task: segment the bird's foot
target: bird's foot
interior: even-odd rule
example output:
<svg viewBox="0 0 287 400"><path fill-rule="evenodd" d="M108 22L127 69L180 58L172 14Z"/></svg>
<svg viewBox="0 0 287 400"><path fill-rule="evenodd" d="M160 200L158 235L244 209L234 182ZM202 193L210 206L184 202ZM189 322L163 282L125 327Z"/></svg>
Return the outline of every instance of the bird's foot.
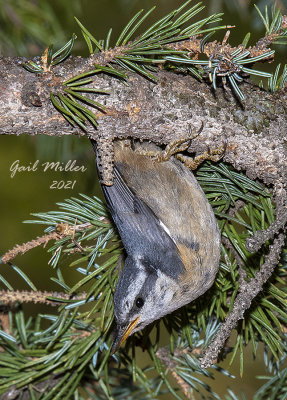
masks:
<svg viewBox="0 0 287 400"><path fill-rule="evenodd" d="M187 135L170 143L166 146L165 150L158 152L157 153L153 155L154 160L158 162L168 161L173 155L178 156L180 152L187 150L191 143L191 141L201 133L203 128L203 123L198 131L194 131L190 129Z"/></svg>
<svg viewBox="0 0 287 400"><path fill-rule="evenodd" d="M177 153L176 158L183 162L185 166L193 170L197 169L200 164L205 161L208 160L216 162L220 160L223 156L225 152L227 144L225 140L224 145L224 146L214 149L209 149L203 153L197 156L193 157L187 156L182 154L178 154Z"/></svg>

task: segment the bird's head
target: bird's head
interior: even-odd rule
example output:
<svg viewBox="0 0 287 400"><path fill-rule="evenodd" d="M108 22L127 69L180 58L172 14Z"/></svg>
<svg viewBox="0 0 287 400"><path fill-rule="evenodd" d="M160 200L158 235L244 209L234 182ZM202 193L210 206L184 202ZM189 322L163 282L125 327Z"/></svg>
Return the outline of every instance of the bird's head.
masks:
<svg viewBox="0 0 287 400"><path fill-rule="evenodd" d="M141 258L133 258L128 256L125 262L125 267L119 279L114 296L114 312L117 325L115 338L113 343L112 352L116 352L123 342L133 333L144 328L146 326L165 315L170 313L180 306L176 300L176 295L179 291L177 280L170 277L147 261Z"/></svg>

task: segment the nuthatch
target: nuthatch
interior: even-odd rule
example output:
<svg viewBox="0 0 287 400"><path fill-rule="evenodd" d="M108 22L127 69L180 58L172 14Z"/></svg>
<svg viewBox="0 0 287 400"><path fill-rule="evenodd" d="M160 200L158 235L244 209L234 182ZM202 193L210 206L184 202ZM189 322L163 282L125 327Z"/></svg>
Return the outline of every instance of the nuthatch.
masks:
<svg viewBox="0 0 287 400"><path fill-rule="evenodd" d="M119 233L127 255L124 268L114 292L114 312L117 325L116 335L112 349L114 353L127 338L127 337L156 320L189 303L207 291L213 283L218 270L220 254L220 235L214 214L206 197L191 171L172 156L168 161L159 162L128 147L121 141L116 141L115 148L114 184L110 186L101 185L112 217ZM92 142L95 149L97 144Z"/></svg>

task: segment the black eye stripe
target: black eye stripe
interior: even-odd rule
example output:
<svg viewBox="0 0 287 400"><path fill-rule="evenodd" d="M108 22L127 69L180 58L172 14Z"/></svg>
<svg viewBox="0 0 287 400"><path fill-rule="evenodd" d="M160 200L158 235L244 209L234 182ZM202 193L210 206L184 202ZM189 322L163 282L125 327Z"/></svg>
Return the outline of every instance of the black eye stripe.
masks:
<svg viewBox="0 0 287 400"><path fill-rule="evenodd" d="M156 270L152 264L147 260L145 259L141 259L141 263L144 267L147 274L151 274L156 272Z"/></svg>

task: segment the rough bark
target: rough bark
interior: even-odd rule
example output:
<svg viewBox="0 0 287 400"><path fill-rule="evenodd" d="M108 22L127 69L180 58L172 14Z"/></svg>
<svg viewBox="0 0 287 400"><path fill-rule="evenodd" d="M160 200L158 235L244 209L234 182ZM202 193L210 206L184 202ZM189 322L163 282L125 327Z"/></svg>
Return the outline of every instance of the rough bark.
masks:
<svg viewBox="0 0 287 400"><path fill-rule="evenodd" d="M128 73L127 85L114 77L101 74L93 77L93 86L111 91L110 95L93 95L93 98L106 106L106 112L95 111L98 115L98 132L92 127L87 129L89 135L100 135L104 137L131 137L145 139L164 144L186 135L189 128L198 129L204 123L203 132L192 142L189 151L200 153L208 148L218 147L227 139L227 145L223 160L231 164L238 170L244 170L251 179L259 178L267 184L279 183L285 185L287 174L287 88L272 94L266 92L249 83L240 86L246 95L246 104L239 104L230 91L219 88L215 93L208 84L199 82L190 76L160 70L157 74L158 83L153 83L134 73ZM55 93L63 91L62 82L79 73L92 69L96 58L73 57L56 67L50 72L39 74L30 73L22 67L23 59L17 58L0 58L0 134L43 134L57 136L66 134L83 135L81 129L71 127L51 103L49 96L50 92Z"/></svg>

